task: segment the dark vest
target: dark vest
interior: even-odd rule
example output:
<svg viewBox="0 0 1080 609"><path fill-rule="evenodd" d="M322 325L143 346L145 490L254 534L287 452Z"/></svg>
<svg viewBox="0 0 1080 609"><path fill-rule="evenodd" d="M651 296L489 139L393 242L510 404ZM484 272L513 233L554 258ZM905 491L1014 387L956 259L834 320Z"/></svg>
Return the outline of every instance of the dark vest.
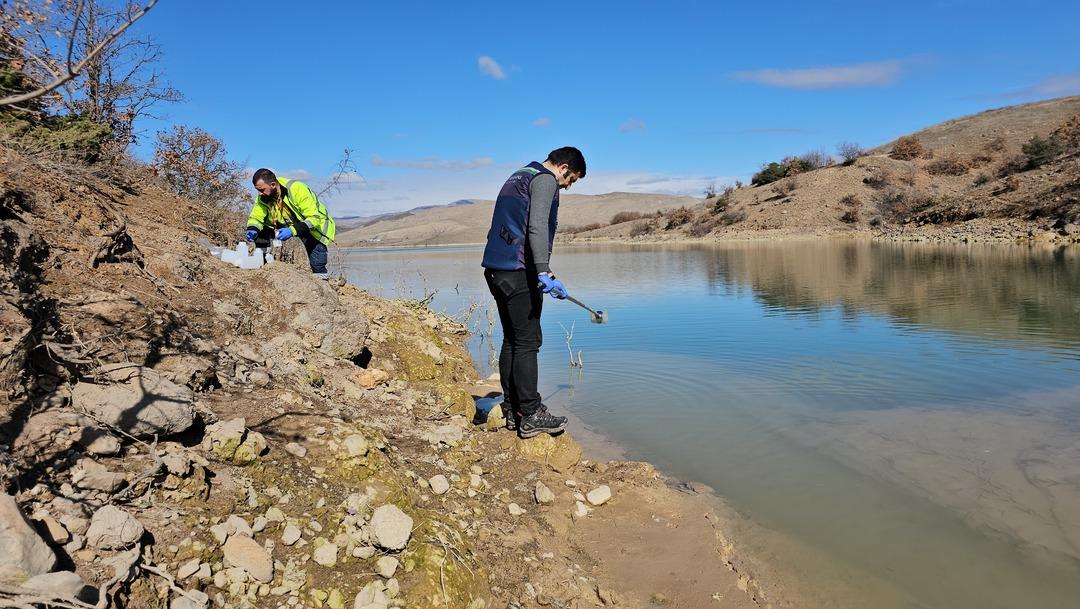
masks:
<svg viewBox="0 0 1080 609"><path fill-rule="evenodd" d="M530 183L537 175L544 173L555 176L539 162L533 162L512 174L502 188L496 200L491 227L489 231L482 266L487 269L508 271L525 269L533 264L527 242L530 201ZM557 227L557 215L559 203L559 193L557 188L548 220L549 226L549 235L548 252L550 256Z"/></svg>

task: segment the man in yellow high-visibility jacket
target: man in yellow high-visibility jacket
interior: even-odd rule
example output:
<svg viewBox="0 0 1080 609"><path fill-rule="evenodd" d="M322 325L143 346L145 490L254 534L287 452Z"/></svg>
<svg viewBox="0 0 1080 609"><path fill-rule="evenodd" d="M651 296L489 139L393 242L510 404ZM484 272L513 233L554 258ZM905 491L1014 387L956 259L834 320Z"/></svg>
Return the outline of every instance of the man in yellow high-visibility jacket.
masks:
<svg viewBox="0 0 1080 609"><path fill-rule="evenodd" d="M246 240L262 247L269 246L272 239L286 240L296 235L303 243L307 252L312 272L323 279L327 279L328 246L334 239L337 230L334 221L315 193L302 181L277 176L269 169L262 168L256 171L251 181L258 192L247 222Z"/></svg>

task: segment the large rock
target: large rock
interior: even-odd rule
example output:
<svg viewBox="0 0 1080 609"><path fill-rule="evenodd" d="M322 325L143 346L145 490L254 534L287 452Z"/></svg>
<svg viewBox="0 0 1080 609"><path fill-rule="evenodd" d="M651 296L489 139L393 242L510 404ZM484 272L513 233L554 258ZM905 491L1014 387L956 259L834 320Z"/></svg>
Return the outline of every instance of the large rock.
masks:
<svg viewBox="0 0 1080 609"><path fill-rule="evenodd" d="M239 535L229 537L223 547L224 559L232 566L242 569L255 580L264 583L269 583L273 580L274 566L270 557L264 549L251 538Z"/></svg>
<svg viewBox="0 0 1080 609"><path fill-rule="evenodd" d="M387 550L401 550L405 548L411 535L413 520L395 505L387 504L381 506L374 511L369 525L372 531L376 545Z"/></svg>
<svg viewBox="0 0 1080 609"><path fill-rule="evenodd" d="M566 472L579 462L582 456L582 448L566 434L561 434L557 436L543 434L521 442L515 443L521 455L528 460L546 465L556 472Z"/></svg>
<svg viewBox="0 0 1080 609"><path fill-rule="evenodd" d="M91 602L96 595L96 589L88 587L79 575L70 571L60 571L41 574L31 578L22 584L23 588L45 593L77 598L86 602Z"/></svg>
<svg viewBox="0 0 1080 609"><path fill-rule="evenodd" d="M164 436L181 432L189 428L194 422L193 392L189 388L175 384L154 370L129 363L105 365L100 374L106 382L101 384L79 383L72 389L72 404L76 409L84 411L103 422L136 437Z"/></svg>
<svg viewBox="0 0 1080 609"><path fill-rule="evenodd" d="M289 327L299 334L306 345L334 358L352 361L363 353L367 339L369 325L356 306L345 306L338 294L327 282L316 279L308 272L292 265L269 265L265 271L270 288L282 296L296 314L288 323Z"/></svg>
<svg viewBox="0 0 1080 609"><path fill-rule="evenodd" d="M122 549L130 547L139 541L145 531L142 523L121 508L111 505L106 505L96 511L91 520L90 526L86 533L87 541L91 546L103 549Z"/></svg>
<svg viewBox="0 0 1080 609"><path fill-rule="evenodd" d="M56 564L56 557L49 545L37 533L16 503L12 496L4 494L0 496L0 581L18 583L37 575L49 572Z"/></svg>
<svg viewBox="0 0 1080 609"><path fill-rule="evenodd" d="M203 444L203 448L220 460L238 465L247 465L253 463L261 455L267 451L268 445L263 435L247 429L245 419L238 418L227 421L218 422L207 427Z"/></svg>

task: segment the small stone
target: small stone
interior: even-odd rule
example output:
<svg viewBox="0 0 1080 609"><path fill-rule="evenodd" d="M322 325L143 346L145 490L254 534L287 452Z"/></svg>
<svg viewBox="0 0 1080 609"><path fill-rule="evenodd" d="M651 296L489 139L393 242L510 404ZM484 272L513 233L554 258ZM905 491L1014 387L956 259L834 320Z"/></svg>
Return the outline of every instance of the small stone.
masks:
<svg viewBox="0 0 1080 609"><path fill-rule="evenodd" d="M589 508L584 503L580 501L576 501L574 511L572 512L572 516L574 520L578 520L587 516L589 512Z"/></svg>
<svg viewBox="0 0 1080 609"><path fill-rule="evenodd" d="M429 479L428 482L433 493L437 495L443 495L450 489L450 485L446 477L441 474L439 474Z"/></svg>
<svg viewBox="0 0 1080 609"><path fill-rule="evenodd" d="M223 547L224 558L230 564L243 570L256 580L265 583L271 582L273 578L274 566L272 561L262 546L249 537L237 535L229 538Z"/></svg>
<svg viewBox="0 0 1080 609"><path fill-rule="evenodd" d="M612 494L610 488L606 485L602 485L588 492L586 496L589 503L594 506L599 506L604 504L611 498Z"/></svg>
<svg viewBox="0 0 1080 609"><path fill-rule="evenodd" d="M617 605L619 600L618 597L614 591L610 589L602 587L598 584L595 589L598 599L602 602L604 606L613 606Z"/></svg>
<svg viewBox="0 0 1080 609"><path fill-rule="evenodd" d="M280 508L275 506L268 509L265 514L265 518L270 522L284 522L286 519L285 515Z"/></svg>
<svg viewBox="0 0 1080 609"><path fill-rule="evenodd" d="M575 488L577 487L577 483L574 479L569 479L564 482L565 486L569 487L570 488Z"/></svg>
<svg viewBox="0 0 1080 609"><path fill-rule="evenodd" d="M376 572L383 577L389 579L394 575L400 563L399 563L398 559L390 556L385 556L376 561Z"/></svg>
<svg viewBox="0 0 1080 609"><path fill-rule="evenodd" d="M508 507L509 513L513 516L518 516L522 515L526 513L526 511L520 507L517 503L510 503Z"/></svg>
<svg viewBox="0 0 1080 609"><path fill-rule="evenodd" d="M471 473L470 476L470 487L475 488L480 488L484 482L482 478L479 474Z"/></svg>
<svg viewBox="0 0 1080 609"><path fill-rule="evenodd" d="M388 550L400 550L405 548L411 535L413 520L395 505L387 504L381 506L374 511L371 520L370 525L375 542L378 546Z"/></svg>
<svg viewBox="0 0 1080 609"><path fill-rule="evenodd" d="M362 387L366 389L371 389L387 381L390 375L384 370L373 368L369 368L353 376L353 380Z"/></svg>
<svg viewBox="0 0 1080 609"><path fill-rule="evenodd" d="M224 523L221 523L214 525L209 528L210 532L219 545L226 542L229 536L229 527Z"/></svg>
<svg viewBox="0 0 1080 609"><path fill-rule="evenodd" d="M253 531L249 524L242 518L236 515L230 515L226 520L225 524L230 535L235 534L245 535L249 537L253 537Z"/></svg>
<svg viewBox="0 0 1080 609"><path fill-rule="evenodd" d="M297 527L292 525L287 525L282 532L281 540L286 546L291 546L297 542L302 536L301 530Z"/></svg>
<svg viewBox="0 0 1080 609"><path fill-rule="evenodd" d="M358 457L366 455L370 449L368 443L364 436L357 434L352 434L345 439L343 443L349 457Z"/></svg>
<svg viewBox="0 0 1080 609"><path fill-rule="evenodd" d="M473 464L470 468L471 473L479 476L484 473L482 466L478 464Z"/></svg>
<svg viewBox="0 0 1080 609"><path fill-rule="evenodd" d="M70 571L55 572L39 574L22 583L21 587L38 592L49 593L63 596L81 598L86 601L87 586L80 576ZM23 606L17 604L13 606Z"/></svg>
<svg viewBox="0 0 1080 609"><path fill-rule="evenodd" d="M291 442L285 445L285 451L294 456L300 458L304 458L307 453L307 449L303 446L295 442Z"/></svg>
<svg viewBox="0 0 1080 609"><path fill-rule="evenodd" d="M395 578L390 578L386 583L386 593L388 597L392 599L397 597L400 593L400 585L399 581Z"/></svg>
<svg viewBox="0 0 1080 609"><path fill-rule="evenodd" d="M170 602L169 609L207 609L209 605L209 598L207 594L198 590L188 590L182 595L178 595Z"/></svg>
<svg viewBox="0 0 1080 609"><path fill-rule="evenodd" d="M176 575L178 579L185 579L197 573L201 565L199 558L194 558L179 567Z"/></svg>
<svg viewBox="0 0 1080 609"><path fill-rule="evenodd" d="M104 466L89 458L82 458L78 463L72 475L72 479L76 486L83 489L100 491L110 493L115 492L127 484L124 474L111 472Z"/></svg>
<svg viewBox="0 0 1080 609"><path fill-rule="evenodd" d="M326 602L329 609L344 609L345 607L346 600L343 594L340 590L335 588L329 592Z"/></svg>
<svg viewBox="0 0 1080 609"><path fill-rule="evenodd" d="M127 512L113 505L106 505L97 510L93 516L86 536L89 543L96 548L107 549L123 549L131 546L138 542L145 532L143 525Z"/></svg>
<svg viewBox="0 0 1080 609"><path fill-rule="evenodd" d="M376 580L365 585L361 592L357 594L354 600L354 609L386 609L389 604L389 599L386 594L385 589L385 584L380 580Z"/></svg>
<svg viewBox="0 0 1080 609"><path fill-rule="evenodd" d="M536 502L539 504L546 505L554 503L556 497L554 492L542 482L538 481L535 486L534 494Z"/></svg>
<svg viewBox="0 0 1080 609"><path fill-rule="evenodd" d="M71 540L71 536L69 532L63 525L50 515L44 514L40 518L36 518L35 521L46 542L52 545L63 545L67 543Z"/></svg>
<svg viewBox="0 0 1080 609"><path fill-rule="evenodd" d="M205 562L200 564L198 571L194 574L195 578L201 581L205 581L211 579L213 575L212 570L210 564Z"/></svg>
<svg viewBox="0 0 1080 609"><path fill-rule="evenodd" d="M355 558L368 559L372 557L376 554L377 550L374 546L358 546L353 549L352 554Z"/></svg>
<svg viewBox="0 0 1080 609"><path fill-rule="evenodd" d="M327 567L334 567L337 562L337 558L338 546L323 537L317 537L314 542L313 560L320 565Z"/></svg>
<svg viewBox="0 0 1080 609"><path fill-rule="evenodd" d="M269 522L267 518L263 516L257 516L254 520L252 526L252 532L257 533L262 532L267 527Z"/></svg>

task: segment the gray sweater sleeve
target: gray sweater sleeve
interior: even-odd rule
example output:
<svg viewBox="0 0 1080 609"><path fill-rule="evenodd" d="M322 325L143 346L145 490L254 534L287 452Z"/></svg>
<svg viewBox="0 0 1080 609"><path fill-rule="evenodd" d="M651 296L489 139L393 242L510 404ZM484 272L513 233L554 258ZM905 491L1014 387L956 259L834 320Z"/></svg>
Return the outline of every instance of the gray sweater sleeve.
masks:
<svg viewBox="0 0 1080 609"><path fill-rule="evenodd" d="M538 273L550 272L549 259L549 219L553 200L558 188L556 179L548 174L539 174L530 182L530 200L528 234L528 243L532 259Z"/></svg>

